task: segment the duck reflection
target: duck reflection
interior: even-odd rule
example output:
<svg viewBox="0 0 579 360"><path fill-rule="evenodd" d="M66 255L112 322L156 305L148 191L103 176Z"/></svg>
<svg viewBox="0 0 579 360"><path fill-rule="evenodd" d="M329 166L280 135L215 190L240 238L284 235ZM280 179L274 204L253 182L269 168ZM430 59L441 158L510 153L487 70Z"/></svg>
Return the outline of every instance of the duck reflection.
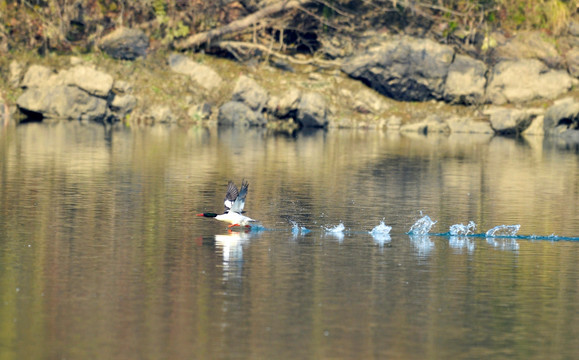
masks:
<svg viewBox="0 0 579 360"><path fill-rule="evenodd" d="M227 234L219 235L215 235L215 243L217 252L221 252L222 256L223 274L223 280L227 281L235 279L240 279L242 276L243 265L244 261L243 256L243 249L249 242L251 238L257 236L258 232L246 231L247 232L229 230Z"/></svg>

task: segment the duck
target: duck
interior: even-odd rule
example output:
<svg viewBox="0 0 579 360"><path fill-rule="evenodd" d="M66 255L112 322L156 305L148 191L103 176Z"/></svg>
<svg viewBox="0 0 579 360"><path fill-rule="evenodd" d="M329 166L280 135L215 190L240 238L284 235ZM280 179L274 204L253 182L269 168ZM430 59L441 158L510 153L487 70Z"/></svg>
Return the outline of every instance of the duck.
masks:
<svg viewBox="0 0 579 360"><path fill-rule="evenodd" d="M229 181L226 194L224 201L225 209L224 213L220 214L209 212L200 213L195 215L202 217L214 218L217 220L229 223L228 228L237 227L235 226L242 227L251 228L251 226L257 223L257 221L247 216L243 215L243 209L245 205L245 200L247 195L249 184L246 180L242 180L240 191L233 181Z"/></svg>

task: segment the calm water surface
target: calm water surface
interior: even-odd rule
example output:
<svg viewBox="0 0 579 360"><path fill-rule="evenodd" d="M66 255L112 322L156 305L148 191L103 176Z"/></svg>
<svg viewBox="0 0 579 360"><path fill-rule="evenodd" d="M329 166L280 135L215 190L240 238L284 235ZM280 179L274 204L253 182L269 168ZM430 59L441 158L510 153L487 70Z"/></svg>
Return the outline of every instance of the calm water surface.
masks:
<svg viewBox="0 0 579 360"><path fill-rule="evenodd" d="M305 133L292 137L271 135L261 130L174 128L118 129L109 134L96 124L57 122L0 129L0 359L274 359L370 358L407 359L571 359L579 357L579 241L534 240L532 236L579 237L579 157L577 149L538 138L516 139L476 135L443 137L401 136L375 131L352 130ZM227 180L250 180L246 214L261 221L267 231L229 232L223 223L194 216L197 211L221 211ZM453 224L475 223L480 234L498 225L520 224L519 239L435 236L410 237L406 233L424 214L437 221L430 233L446 233ZM367 232L382 222L392 227L390 234L374 237ZM292 221L312 231L292 233ZM334 233L323 230L343 224L346 231Z"/></svg>

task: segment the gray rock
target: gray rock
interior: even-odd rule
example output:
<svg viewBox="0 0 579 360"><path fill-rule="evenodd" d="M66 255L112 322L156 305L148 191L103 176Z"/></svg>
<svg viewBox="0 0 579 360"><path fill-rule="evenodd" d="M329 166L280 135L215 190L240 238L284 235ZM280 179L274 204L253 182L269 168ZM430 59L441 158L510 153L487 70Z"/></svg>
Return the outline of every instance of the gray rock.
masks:
<svg viewBox="0 0 579 360"><path fill-rule="evenodd" d="M261 112L267 103L269 98L267 91L252 79L243 75L238 78L233 91L232 100L245 103L248 106L254 111Z"/></svg>
<svg viewBox="0 0 579 360"><path fill-rule="evenodd" d="M328 125L328 109L323 96L318 93L309 92L302 95L298 107L297 120L302 127L324 127Z"/></svg>
<svg viewBox="0 0 579 360"><path fill-rule="evenodd" d="M560 134L560 137L565 140L568 144L579 144L579 130L574 129L570 129L565 131Z"/></svg>
<svg viewBox="0 0 579 360"><path fill-rule="evenodd" d="M361 55L352 57L346 61L342 67L343 71L352 77L361 80L369 86L381 93L396 100L409 101L424 101L432 99L442 99L444 94L444 83L447 76L449 67L454 57L454 51L451 47L426 39L404 38L388 41L372 49Z"/></svg>
<svg viewBox="0 0 579 360"><path fill-rule="evenodd" d="M130 95L116 95L113 100L109 106L112 111L116 114L119 119L123 119L135 108L137 104L137 100L135 96L128 94Z"/></svg>
<svg viewBox="0 0 579 360"><path fill-rule="evenodd" d="M138 29L123 28L114 31L103 38L100 44L101 49L110 56L116 59L129 60L134 60L139 57L145 57L149 46L149 40L145 33Z"/></svg>
<svg viewBox="0 0 579 360"><path fill-rule="evenodd" d="M446 134L450 134L450 128L447 122L441 119L437 116L434 115L423 121L417 123L407 124L400 127L400 131L406 133L417 133L426 135L430 133Z"/></svg>
<svg viewBox="0 0 579 360"><path fill-rule="evenodd" d="M112 91L116 93L117 94L122 94L131 93L133 90L133 85L130 83L126 81L122 80L116 80L115 82L114 80Z"/></svg>
<svg viewBox="0 0 579 360"><path fill-rule="evenodd" d="M535 118L534 118L532 122L528 128L524 130L522 134L525 135L536 135L543 136L544 134L544 115L539 115Z"/></svg>
<svg viewBox="0 0 579 360"><path fill-rule="evenodd" d="M457 55L449 68L444 90L444 94L445 100L449 102L468 105L481 103L484 99L486 80L485 76L487 69L483 62L464 55Z"/></svg>
<svg viewBox="0 0 579 360"><path fill-rule="evenodd" d="M579 78L579 48L572 48L565 54L566 58L567 68L571 76L576 77L574 78Z"/></svg>
<svg viewBox="0 0 579 360"><path fill-rule="evenodd" d="M81 65L56 73L44 66L38 65L31 65L24 76L21 86L25 88L42 87L44 88L67 85L73 85L87 92L92 95L103 97L107 96L112 88L113 80L112 76L108 74L87 66Z"/></svg>
<svg viewBox="0 0 579 360"><path fill-rule="evenodd" d="M47 67L40 65L31 65L26 72L23 78L21 83L21 87L26 88L38 87L42 86L53 85L58 85L57 81L58 77L56 73Z"/></svg>
<svg viewBox="0 0 579 360"><path fill-rule="evenodd" d="M151 107L148 112L148 116L153 123L165 123L163 124L176 123L178 118L174 115L169 106L161 105Z"/></svg>
<svg viewBox="0 0 579 360"><path fill-rule="evenodd" d="M494 132L489 122L487 121L476 121L472 119L460 117L447 121L449 127L452 134L458 133L483 134L493 134Z"/></svg>
<svg viewBox="0 0 579 360"><path fill-rule="evenodd" d="M191 119L197 121L205 120L209 119L212 114L213 110L211 105L207 103L203 103L203 104L194 105L189 108L188 110L188 114Z"/></svg>
<svg viewBox="0 0 579 360"><path fill-rule="evenodd" d="M545 65L538 60L531 59L516 61L505 61L498 64L493 68L487 87L487 97L490 102L494 104L519 103L539 99L551 99L569 90L573 86L572 78L564 71L549 70Z"/></svg>
<svg viewBox="0 0 579 360"><path fill-rule="evenodd" d="M20 62L13 60L9 65L9 72L8 81L9 85L15 88L19 87L24 73L24 65Z"/></svg>
<svg viewBox="0 0 579 360"><path fill-rule="evenodd" d="M254 111L247 105L245 103L234 101L230 101L221 106L218 115L218 125L237 126L259 126L264 125L266 121L262 114Z"/></svg>
<svg viewBox="0 0 579 360"><path fill-rule="evenodd" d="M275 116L279 118L285 118L296 112L298 108L301 96L301 92L296 88L292 88L276 101L272 101L272 107L267 106Z"/></svg>
<svg viewBox="0 0 579 360"><path fill-rule="evenodd" d="M17 100L17 104L20 109L31 112L40 113L43 117L50 118L78 119L87 120L102 120L106 114L107 108L106 100L92 96L76 87L72 86L59 85L51 87L32 87L23 92Z"/></svg>
<svg viewBox="0 0 579 360"><path fill-rule="evenodd" d="M545 134L552 135L559 135L570 129L575 129L579 128L579 102L570 97L558 101L546 110L544 117L543 127Z"/></svg>
<svg viewBox="0 0 579 360"><path fill-rule="evenodd" d="M89 93L89 94L101 97L107 97L113 86L113 77L108 74L87 66L79 65L67 70L63 71L58 74L58 77L62 79L62 83L69 85L73 85Z"/></svg>
<svg viewBox="0 0 579 360"><path fill-rule="evenodd" d="M209 66L198 63L181 54L171 54L169 57L169 67L175 72L189 76L200 86L209 91L219 88L223 82L222 78L211 68Z"/></svg>
<svg viewBox="0 0 579 360"><path fill-rule="evenodd" d="M552 66L557 66L562 63L562 59L555 46L554 42L548 41L542 33L534 31L522 32L511 38L506 40L505 44L501 44L494 49L492 55L496 62L501 61L508 60L537 59Z"/></svg>
<svg viewBox="0 0 579 360"><path fill-rule="evenodd" d="M492 128L496 134L504 135L515 134L519 134L526 130L531 124L533 120L544 112L540 109L515 109L499 107L491 107L484 111L485 115L489 116L490 123Z"/></svg>
<svg viewBox="0 0 579 360"><path fill-rule="evenodd" d="M357 92L348 99L352 101L351 102L352 108L359 113L364 114L377 114L387 110L389 106L383 102L383 96L378 95L373 91L369 89L363 89Z"/></svg>

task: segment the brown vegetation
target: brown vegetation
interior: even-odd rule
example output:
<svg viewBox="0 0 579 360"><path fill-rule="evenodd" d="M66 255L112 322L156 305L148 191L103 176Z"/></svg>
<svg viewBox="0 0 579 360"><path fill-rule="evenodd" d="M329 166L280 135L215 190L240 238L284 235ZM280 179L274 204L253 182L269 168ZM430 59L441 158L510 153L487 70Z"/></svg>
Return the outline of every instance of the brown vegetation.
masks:
<svg viewBox="0 0 579 360"><path fill-rule="evenodd" d="M0 0L0 53L17 49L34 49L43 54L49 51L80 53L94 50L97 42L105 34L120 26L136 27L145 31L153 41L153 48L165 47L182 49L189 48L211 50L211 41L216 39L245 41L282 51L313 53L320 47L320 37L338 33L354 37L367 29L417 33L421 35L431 34L444 40L458 42L472 42L479 35L501 26L507 32L522 29L542 29L552 34L564 32L569 19L577 12L578 0L424 0L416 2L405 0L278 0L274 1L260 0L177 1L161 0L134 1L122 0Z"/></svg>

